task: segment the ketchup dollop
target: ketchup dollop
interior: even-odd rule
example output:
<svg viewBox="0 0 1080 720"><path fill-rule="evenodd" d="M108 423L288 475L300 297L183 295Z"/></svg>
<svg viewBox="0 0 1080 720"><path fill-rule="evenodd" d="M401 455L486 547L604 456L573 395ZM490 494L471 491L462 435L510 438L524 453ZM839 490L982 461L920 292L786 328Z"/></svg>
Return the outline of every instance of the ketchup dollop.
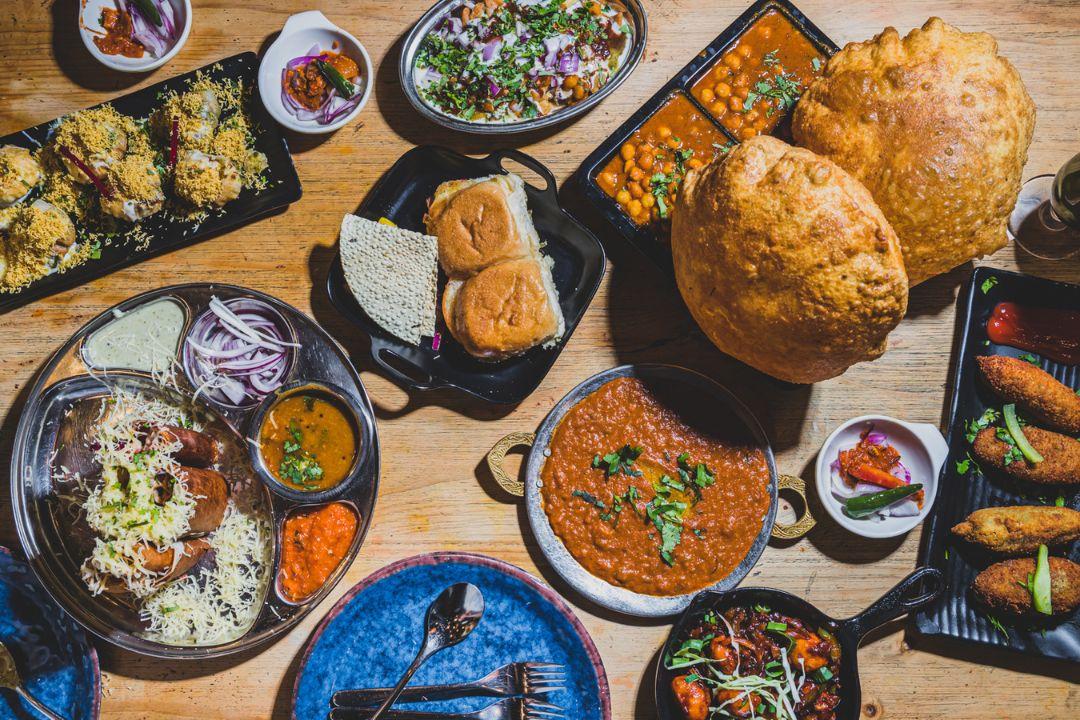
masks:
<svg viewBox="0 0 1080 720"><path fill-rule="evenodd" d="M996 305L987 323L987 332L990 340L996 344L1007 345L1039 354L1055 361L1071 365L1080 363L1080 312L1060 309L1028 307L1011 302L1001 302Z"/></svg>

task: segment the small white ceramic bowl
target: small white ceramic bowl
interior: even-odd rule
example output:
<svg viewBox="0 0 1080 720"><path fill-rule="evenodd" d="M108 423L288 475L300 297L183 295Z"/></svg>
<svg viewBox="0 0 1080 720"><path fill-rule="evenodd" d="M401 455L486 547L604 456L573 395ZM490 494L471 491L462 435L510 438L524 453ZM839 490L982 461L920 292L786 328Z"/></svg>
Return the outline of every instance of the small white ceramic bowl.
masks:
<svg viewBox="0 0 1080 720"><path fill-rule="evenodd" d="M267 50L260 63L258 81L261 99L267 110L278 123L291 130L307 134L321 134L333 132L352 121L361 111L369 99L373 83L373 70L371 60L364 46L351 34L332 23L319 11L307 11L289 17L276 40ZM317 120L301 121L287 110L282 100L282 72L289 60L306 54L315 45L324 50L334 49L356 61L360 69L361 99L353 109L330 124L322 125Z"/></svg>
<svg viewBox="0 0 1080 720"><path fill-rule="evenodd" d="M106 55L101 52L93 41L94 37L105 33L100 22L102 8L117 8L116 0L85 0L76 4L79 6L77 20L81 38L89 53L100 63L112 69L129 73L142 73L151 71L162 66L173 58L185 44L189 36L192 22L192 9L190 0L170 0L177 23L181 26L180 36L166 54L159 58L155 58L148 52L141 58L130 58L118 55Z"/></svg>
<svg viewBox="0 0 1080 720"><path fill-rule="evenodd" d="M835 521L850 531L867 538L891 538L907 533L926 518L936 498L939 473L948 453L948 445L936 426L924 423L909 423L886 416L864 415L845 422L826 439L818 455L816 463L816 489L822 505ZM900 454L901 460L912 476L912 483L922 483L925 497L920 513L916 516L854 519L844 514L842 505L831 492L832 478L831 463L838 458L839 451L854 447L859 441L861 434L870 426L887 436L889 442Z"/></svg>

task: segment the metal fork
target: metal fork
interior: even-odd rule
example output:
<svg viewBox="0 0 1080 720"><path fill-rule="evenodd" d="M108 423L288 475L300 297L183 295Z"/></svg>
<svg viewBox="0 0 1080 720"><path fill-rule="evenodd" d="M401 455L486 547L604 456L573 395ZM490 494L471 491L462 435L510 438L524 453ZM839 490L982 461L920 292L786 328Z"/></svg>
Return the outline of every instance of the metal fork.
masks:
<svg viewBox="0 0 1080 720"><path fill-rule="evenodd" d="M470 713L458 714L396 710L389 710L382 716L382 720L566 720L561 707L545 703L529 698L513 698L502 700L478 711ZM347 708L337 707L329 713L329 720L368 720L374 713L374 708Z"/></svg>
<svg viewBox="0 0 1080 720"><path fill-rule="evenodd" d="M472 696L505 697L522 696L531 697L564 689L565 675L562 664L528 662L507 664L495 670L482 679L471 682L445 685L406 687L398 702L417 702L449 699ZM340 691L334 694L331 701L331 707L360 708L381 703L390 692L389 688Z"/></svg>

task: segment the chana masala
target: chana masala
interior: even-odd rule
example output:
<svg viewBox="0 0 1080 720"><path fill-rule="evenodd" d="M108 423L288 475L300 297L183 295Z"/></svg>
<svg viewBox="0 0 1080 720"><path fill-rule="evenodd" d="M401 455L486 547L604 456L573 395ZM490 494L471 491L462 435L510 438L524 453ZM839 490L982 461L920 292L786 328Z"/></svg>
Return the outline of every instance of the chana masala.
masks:
<svg viewBox="0 0 1080 720"><path fill-rule="evenodd" d="M358 528L358 515L350 506L340 502L335 502L313 508L300 510L292 513L284 521L281 540L281 568L279 574L279 585L282 595L291 602L302 602L319 590L347 555Z"/></svg>
<svg viewBox="0 0 1080 720"><path fill-rule="evenodd" d="M827 58L802 31L777 10L770 10L761 16L715 63L692 87L691 94L736 137L743 140L771 131L794 106L806 86L821 73Z"/></svg>
<svg viewBox="0 0 1080 720"><path fill-rule="evenodd" d="M730 148L729 140L683 93L675 93L626 141L595 178L603 191L615 200L632 221L640 225L667 220L673 211L682 181L689 170L701 167Z"/></svg>
<svg viewBox="0 0 1080 720"><path fill-rule="evenodd" d="M765 454L741 425L712 406L704 407L694 389L684 385L658 388L634 378L615 378L575 404L556 427L541 474L543 504L552 527L573 557L590 573L614 585L639 593L661 596L679 595L704 588L727 576L742 562L757 538L770 505L770 473Z"/></svg>
<svg viewBox="0 0 1080 720"><path fill-rule="evenodd" d="M353 425L343 410L334 403L318 396L301 393L289 396L276 402L268 412L260 430L260 451L267 468L278 480L292 488L305 491L320 491L335 487L349 475L359 451L359 442Z"/></svg>

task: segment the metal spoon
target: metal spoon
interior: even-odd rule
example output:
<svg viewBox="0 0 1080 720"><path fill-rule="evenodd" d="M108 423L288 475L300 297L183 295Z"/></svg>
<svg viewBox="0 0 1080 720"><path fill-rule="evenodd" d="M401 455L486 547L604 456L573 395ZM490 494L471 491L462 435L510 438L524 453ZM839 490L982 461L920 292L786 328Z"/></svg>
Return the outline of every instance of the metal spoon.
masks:
<svg viewBox="0 0 1080 720"><path fill-rule="evenodd" d="M458 583L444 590L428 609L426 616L425 639L422 647L411 665L389 695L369 719L379 720L398 698L413 675L426 660L441 650L457 644L466 638L477 626L484 612L484 601L481 591L474 585L467 583Z"/></svg>
<svg viewBox="0 0 1080 720"><path fill-rule="evenodd" d="M0 641L0 687L13 690L27 703L50 720L65 720L60 716L52 711L31 695L24 687L15 665L14 659L4 644Z"/></svg>

